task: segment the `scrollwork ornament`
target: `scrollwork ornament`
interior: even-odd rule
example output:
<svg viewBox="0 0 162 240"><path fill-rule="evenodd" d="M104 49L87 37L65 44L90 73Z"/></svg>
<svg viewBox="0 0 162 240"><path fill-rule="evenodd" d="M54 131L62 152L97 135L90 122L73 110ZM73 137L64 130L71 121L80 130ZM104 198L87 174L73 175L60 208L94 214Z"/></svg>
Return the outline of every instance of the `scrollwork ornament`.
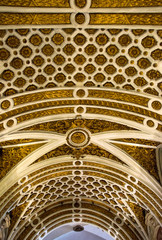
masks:
<svg viewBox="0 0 162 240"><path fill-rule="evenodd" d="M158 237L158 233L161 228L160 224L158 222L155 218L151 213L147 213L145 218L145 222L147 226L147 228L149 239L156 240L158 239L159 240Z"/></svg>
<svg viewBox="0 0 162 240"><path fill-rule="evenodd" d="M0 239L2 240L6 240L8 237L8 231L10 226L10 222L11 218L10 220L10 215L11 214L7 213L6 214L2 220L0 224Z"/></svg>

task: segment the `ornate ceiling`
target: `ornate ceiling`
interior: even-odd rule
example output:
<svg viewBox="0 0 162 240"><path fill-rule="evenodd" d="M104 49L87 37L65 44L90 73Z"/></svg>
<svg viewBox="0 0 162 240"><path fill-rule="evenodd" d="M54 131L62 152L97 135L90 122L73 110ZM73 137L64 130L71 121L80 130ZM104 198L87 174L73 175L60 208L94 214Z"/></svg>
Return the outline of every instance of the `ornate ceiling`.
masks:
<svg viewBox="0 0 162 240"><path fill-rule="evenodd" d="M0 213L1 225L9 212L11 223L8 229L8 240L40 240L53 230L60 226L71 223L78 224L92 224L106 231L116 240L149 240L160 239L161 233L161 198L160 169L156 154L156 150L162 142L161 131L162 131L161 70L162 52L161 48L162 28L161 1L157 0L124 1L78 0L50 1L44 0L14 1L2 0L0 4L0 60L1 64L0 73L0 144L1 148L0 159Z"/></svg>

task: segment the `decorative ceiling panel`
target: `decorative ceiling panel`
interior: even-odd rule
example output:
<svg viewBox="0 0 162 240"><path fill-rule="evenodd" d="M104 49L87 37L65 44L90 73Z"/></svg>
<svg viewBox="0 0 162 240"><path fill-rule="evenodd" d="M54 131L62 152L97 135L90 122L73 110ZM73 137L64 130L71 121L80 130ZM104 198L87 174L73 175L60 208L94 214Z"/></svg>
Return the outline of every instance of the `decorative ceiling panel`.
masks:
<svg viewBox="0 0 162 240"><path fill-rule="evenodd" d="M1 30L0 35L1 40L0 57L2 66L0 75L1 81L0 85L2 96L8 96L20 92L30 91L43 88L60 87L84 86L89 87L91 86L122 89L159 96L161 89L161 83L160 62L162 54L160 47L161 30L125 29L57 29L19 29L17 30Z"/></svg>

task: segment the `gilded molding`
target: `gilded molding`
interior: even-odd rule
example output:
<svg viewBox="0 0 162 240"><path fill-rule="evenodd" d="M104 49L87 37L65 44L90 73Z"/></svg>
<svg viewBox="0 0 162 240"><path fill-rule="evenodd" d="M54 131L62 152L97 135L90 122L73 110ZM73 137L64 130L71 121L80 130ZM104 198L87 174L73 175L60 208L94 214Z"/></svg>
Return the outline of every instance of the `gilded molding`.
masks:
<svg viewBox="0 0 162 240"><path fill-rule="evenodd" d="M125 0L121 1L115 0L114 1L108 0L92 0L92 1L91 7L94 8L117 8L128 7L126 8L133 7L155 7L160 6L162 5L160 0L151 0L146 2L145 0L135 0L129 1ZM129 12L129 9L128 10Z"/></svg>
<svg viewBox="0 0 162 240"><path fill-rule="evenodd" d="M1 25L51 25L58 24L56 25L63 24L70 24L70 14L68 13L63 13L65 14L59 13L55 13L51 14L51 13L46 14L44 13L37 14L29 13L31 14L25 13L1 13L0 18Z"/></svg>
<svg viewBox="0 0 162 240"><path fill-rule="evenodd" d="M87 108L87 113L94 114L106 115L116 117L125 119L137 122L138 123L142 124L144 119L145 118L141 117L131 114L121 112L117 111L110 110L98 108L90 107L92 108L88 107Z"/></svg>
<svg viewBox="0 0 162 240"><path fill-rule="evenodd" d="M116 92L115 91L101 90L91 90L91 89L87 92L89 93L88 97L93 97L106 99L110 99L126 102L128 102L140 105L147 107L148 105L149 98L132 94Z"/></svg>
<svg viewBox="0 0 162 240"><path fill-rule="evenodd" d="M48 99L59 98L72 97L73 95L73 90L67 90L63 89L63 90L45 91L41 92L37 92L29 94L28 94L21 96L15 97L13 98L14 104L15 106L27 103L35 102L36 101L40 101Z"/></svg>
<svg viewBox="0 0 162 240"><path fill-rule="evenodd" d="M16 118L18 123L29 120L36 118L48 116L53 115L67 113L74 113L74 108L72 107L68 107L64 108L60 108L45 110L31 113L27 114L24 115Z"/></svg>
<svg viewBox="0 0 162 240"><path fill-rule="evenodd" d="M0 0L0 6L5 6L22 7L47 7L64 8L68 8L70 7L69 0L51 0L50 2L47 0L24 0L26 1L20 0Z"/></svg>
<svg viewBox="0 0 162 240"><path fill-rule="evenodd" d="M152 14L148 13L142 14L117 14L95 13L91 13L90 16L90 25L158 25L160 26L162 24L161 19L161 14L157 14L153 13Z"/></svg>

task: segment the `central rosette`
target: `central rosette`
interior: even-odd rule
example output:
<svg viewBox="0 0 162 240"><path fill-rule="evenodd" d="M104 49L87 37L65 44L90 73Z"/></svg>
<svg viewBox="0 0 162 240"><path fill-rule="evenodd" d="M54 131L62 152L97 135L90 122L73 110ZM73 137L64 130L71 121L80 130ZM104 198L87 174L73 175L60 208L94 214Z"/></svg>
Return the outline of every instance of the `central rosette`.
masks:
<svg viewBox="0 0 162 240"><path fill-rule="evenodd" d="M72 134L71 137L72 142L77 143L75 144L80 144L84 142L86 139L86 137L84 133L82 132L76 132Z"/></svg>
<svg viewBox="0 0 162 240"><path fill-rule="evenodd" d="M72 147L77 149L82 148L88 145L90 140L90 133L87 129L83 128L75 128L68 131L66 141L67 139L67 143Z"/></svg>

